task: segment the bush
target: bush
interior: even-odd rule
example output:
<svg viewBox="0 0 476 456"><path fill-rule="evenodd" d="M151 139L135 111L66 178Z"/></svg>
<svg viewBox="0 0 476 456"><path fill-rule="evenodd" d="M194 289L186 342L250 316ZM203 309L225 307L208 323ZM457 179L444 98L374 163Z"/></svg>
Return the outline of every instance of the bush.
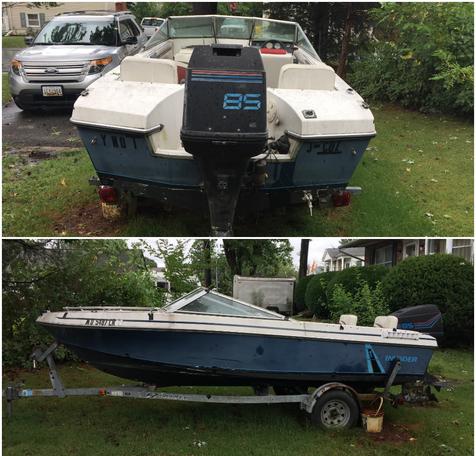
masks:
<svg viewBox="0 0 476 456"><path fill-rule="evenodd" d="M372 326L376 317L382 315L387 315L389 310L382 291L382 286L379 281L372 289L367 282L361 280L356 288L355 293L347 292L343 285L339 283L334 287L328 302L329 313L332 320L337 322L341 314L353 314L358 316L358 325L368 326Z"/></svg>
<svg viewBox="0 0 476 456"><path fill-rule="evenodd" d="M332 295L334 287L338 284L342 285L345 291L349 292L350 294L355 295L362 285L362 281L368 284L370 288L374 288L378 282L382 281L389 271L389 268L375 264L374 266L356 267L345 269L336 273L329 281L326 292L329 300Z"/></svg>
<svg viewBox="0 0 476 456"><path fill-rule="evenodd" d="M34 241L27 240L17 241L12 240L3 242L3 257L8 267L3 269L2 318L2 349L4 366L27 367L31 366L30 356L34 347L47 346L53 342L53 338L41 327L36 323L36 319L46 310L59 311L65 306L109 306L113 305L134 306L160 305L156 288L148 273L144 270L142 256L136 257L127 247L124 241L115 240L97 241L88 240ZM55 357L60 360L76 359L69 350L56 350ZM129 252L125 257L123 252Z"/></svg>
<svg viewBox="0 0 476 456"><path fill-rule="evenodd" d="M310 275L302 278L297 282L295 290L294 312L298 313L306 309L305 300L305 296L307 287L310 282L315 276L314 275Z"/></svg>
<svg viewBox="0 0 476 456"><path fill-rule="evenodd" d="M305 294L305 306L317 316L323 319L329 319L329 313L327 303L327 296L326 292L328 283L337 272L326 272L312 276L312 280L308 284Z"/></svg>
<svg viewBox="0 0 476 456"><path fill-rule="evenodd" d="M451 255L438 254L430 256L412 257L407 259L391 269L382 284L382 289L391 311L410 306L429 304L436 304L443 315L445 338L444 343L449 346L473 345L473 324L474 306L473 297L474 289L473 266L461 258Z"/></svg>
<svg viewBox="0 0 476 456"><path fill-rule="evenodd" d="M473 95L474 74L473 63L473 37L474 33L473 16L473 3L409 3L388 3L372 10L370 15L376 23L373 33L374 38L367 53L352 65L350 78L352 83L363 97L385 102L397 102L404 106L426 111L451 112L464 115L471 114L474 106Z"/></svg>

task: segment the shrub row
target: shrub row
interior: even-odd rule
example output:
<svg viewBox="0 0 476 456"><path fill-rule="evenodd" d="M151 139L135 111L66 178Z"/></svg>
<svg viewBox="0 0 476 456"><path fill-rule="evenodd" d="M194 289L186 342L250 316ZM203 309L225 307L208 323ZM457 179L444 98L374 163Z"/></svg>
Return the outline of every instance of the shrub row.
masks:
<svg viewBox="0 0 476 456"><path fill-rule="evenodd" d="M359 321L369 324L375 312L392 312L404 307L431 304L436 304L442 313L445 331L445 346L465 346L473 344L473 318L474 312L473 293L474 287L473 266L460 257L441 254L430 256L412 257L391 268L376 266L352 268L337 272L330 272L307 277L299 282L297 287L301 301L303 295L305 306L321 319L334 319L341 313L347 313L353 309L360 308ZM375 296L369 296L369 292Z"/></svg>

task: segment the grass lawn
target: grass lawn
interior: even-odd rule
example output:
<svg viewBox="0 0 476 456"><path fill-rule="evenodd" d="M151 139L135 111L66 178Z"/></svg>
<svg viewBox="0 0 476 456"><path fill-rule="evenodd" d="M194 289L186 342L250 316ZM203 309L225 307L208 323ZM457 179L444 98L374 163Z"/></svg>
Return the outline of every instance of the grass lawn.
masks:
<svg viewBox="0 0 476 456"><path fill-rule="evenodd" d="M2 47L5 48L22 48L26 47L25 41L24 40L25 36L3 36L2 39Z"/></svg>
<svg viewBox="0 0 476 456"><path fill-rule="evenodd" d="M473 236L473 126L471 122L433 115L427 115L390 106L374 108L378 135L372 142L350 184L363 187L363 194L354 197L350 207L316 210L311 218L306 206L290 208L283 214L262 213L258 217L235 220L235 234L239 236L338 236L345 237L376 236ZM4 159L3 226L5 236L38 235L83 235L94 230L93 226L79 227L72 223L58 223L58 217L80 220L78 213L87 213L94 221L100 218L98 200L92 189L87 190L87 179L95 173L85 152L31 165L26 160L10 156ZM108 225L103 223L96 235L155 236L205 236L209 233L207 215L186 214L178 210L170 212L158 210L154 212L140 211L138 216L131 220ZM64 177L68 185L59 185ZM88 223L88 218L82 217L83 225Z"/></svg>
<svg viewBox="0 0 476 456"><path fill-rule="evenodd" d="M468 455L473 454L473 355L471 351L437 351L429 369L455 381L455 387L437 394L439 403L426 406L402 406L396 409L386 404L385 409L384 435L392 438L384 439L366 434L360 427L344 432L325 432L313 427L305 413L300 411L296 404L258 405L238 405L202 404L106 398L37 398L17 401L14 405L14 414L11 422L4 418L3 427L3 455L8 456L90 455L141 456L180 455L323 455L330 456L346 454L359 455ZM62 367L61 373L66 386L109 386L122 384L121 380L99 372L87 366L67 365ZM28 387L49 387L47 371L43 369L38 372L16 371L15 380L23 379ZM172 391L232 394L250 394L247 388L168 388ZM199 448L197 442L207 442Z"/></svg>
<svg viewBox="0 0 476 456"><path fill-rule="evenodd" d="M2 75L2 104L6 104L11 98L9 87L8 73L3 72Z"/></svg>

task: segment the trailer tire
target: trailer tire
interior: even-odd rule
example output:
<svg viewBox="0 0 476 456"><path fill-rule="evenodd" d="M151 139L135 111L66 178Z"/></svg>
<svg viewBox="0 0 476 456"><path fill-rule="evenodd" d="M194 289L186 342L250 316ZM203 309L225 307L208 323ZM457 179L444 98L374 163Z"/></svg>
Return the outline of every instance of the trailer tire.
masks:
<svg viewBox="0 0 476 456"><path fill-rule="evenodd" d="M316 425L326 430L339 430L348 429L356 425L359 419L360 414L359 410L359 406L355 398L349 392L341 390L332 390L322 395L317 401L313 408L311 415L311 421Z"/></svg>

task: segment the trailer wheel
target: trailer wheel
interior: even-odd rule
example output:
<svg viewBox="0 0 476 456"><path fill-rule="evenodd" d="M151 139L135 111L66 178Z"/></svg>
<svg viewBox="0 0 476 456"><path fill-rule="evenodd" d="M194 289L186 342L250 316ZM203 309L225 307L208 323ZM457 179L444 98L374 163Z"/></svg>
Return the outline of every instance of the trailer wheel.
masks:
<svg viewBox="0 0 476 456"><path fill-rule="evenodd" d="M348 392L340 390L333 390L322 395L317 401L311 413L311 421L315 424L324 429L335 429L335 430L351 428L357 424L359 417L359 407L353 396Z"/></svg>

